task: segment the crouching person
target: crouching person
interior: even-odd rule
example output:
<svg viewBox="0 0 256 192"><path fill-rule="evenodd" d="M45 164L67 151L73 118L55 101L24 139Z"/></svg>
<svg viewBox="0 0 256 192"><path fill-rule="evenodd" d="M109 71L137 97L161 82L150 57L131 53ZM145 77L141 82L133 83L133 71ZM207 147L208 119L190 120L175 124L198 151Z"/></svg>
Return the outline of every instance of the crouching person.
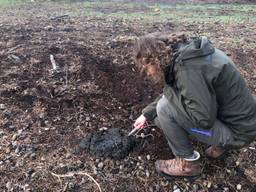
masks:
<svg viewBox="0 0 256 192"><path fill-rule="evenodd" d="M206 156L216 159L222 157L228 150L241 148L253 141L256 135L256 99L250 92L244 80L230 58L223 52L213 47L212 43L205 37L189 39L184 35L154 33L142 37L137 40L135 50L135 61L138 67L147 74L148 77L163 85L163 92L154 102L150 104L142 111L142 115L138 117L134 124L134 128L144 128L145 122L153 119L162 130L175 157L174 159L166 160L159 160L155 163L157 171L162 174L169 177L194 177L200 175L202 170L200 163L200 153L194 150L190 142L191 138L204 143L210 146L205 152Z"/></svg>

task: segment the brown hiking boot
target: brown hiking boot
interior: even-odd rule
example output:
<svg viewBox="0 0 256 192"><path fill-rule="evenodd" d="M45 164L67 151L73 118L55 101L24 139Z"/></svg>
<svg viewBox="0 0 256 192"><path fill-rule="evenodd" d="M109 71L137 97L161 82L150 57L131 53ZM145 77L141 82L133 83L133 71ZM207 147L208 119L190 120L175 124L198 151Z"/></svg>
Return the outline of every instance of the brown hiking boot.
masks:
<svg viewBox="0 0 256 192"><path fill-rule="evenodd" d="M208 148L205 150L206 157L207 156L209 158L215 159L219 159L223 158L227 151L227 150L222 147L216 147L212 146Z"/></svg>
<svg viewBox="0 0 256 192"><path fill-rule="evenodd" d="M201 169L199 160L193 161L187 161L181 158L174 158L176 159L166 160L159 160L155 162L156 169L159 173L160 174L168 179L172 179L176 177L184 177L188 178L195 179L200 175L202 170Z"/></svg>

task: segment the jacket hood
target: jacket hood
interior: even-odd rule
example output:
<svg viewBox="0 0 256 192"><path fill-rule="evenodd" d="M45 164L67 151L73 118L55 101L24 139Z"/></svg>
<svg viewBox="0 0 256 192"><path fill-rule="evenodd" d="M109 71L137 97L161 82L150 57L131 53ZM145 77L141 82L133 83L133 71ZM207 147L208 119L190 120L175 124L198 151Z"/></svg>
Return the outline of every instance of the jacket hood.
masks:
<svg viewBox="0 0 256 192"><path fill-rule="evenodd" d="M197 38L193 40L187 44L182 45L178 52L180 55L180 59L185 60L194 58L199 57L201 57L213 54L215 51L214 46L213 48L212 44L207 37L203 36L198 38Z"/></svg>

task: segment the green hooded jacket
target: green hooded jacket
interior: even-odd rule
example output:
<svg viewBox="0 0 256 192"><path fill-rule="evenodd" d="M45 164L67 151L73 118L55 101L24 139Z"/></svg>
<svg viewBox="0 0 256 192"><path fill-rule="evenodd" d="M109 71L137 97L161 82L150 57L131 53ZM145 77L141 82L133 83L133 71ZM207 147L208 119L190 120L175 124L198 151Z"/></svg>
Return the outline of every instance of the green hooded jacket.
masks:
<svg viewBox="0 0 256 192"><path fill-rule="evenodd" d="M256 137L256 99L250 92L244 80L230 58L223 52L213 47L210 41L206 37L202 37L196 39L185 45L181 46L178 51L178 56L175 60L174 69L174 85L166 84L163 91L164 96L170 101L175 108L183 113L192 122L195 127L199 127L203 129L210 129L213 125L216 119L222 121L225 125L231 129L234 134L235 141L234 146L241 147L250 142ZM153 120L157 116L156 111L156 105L161 96L159 96L156 100L145 108L142 112L145 117L149 120Z"/></svg>

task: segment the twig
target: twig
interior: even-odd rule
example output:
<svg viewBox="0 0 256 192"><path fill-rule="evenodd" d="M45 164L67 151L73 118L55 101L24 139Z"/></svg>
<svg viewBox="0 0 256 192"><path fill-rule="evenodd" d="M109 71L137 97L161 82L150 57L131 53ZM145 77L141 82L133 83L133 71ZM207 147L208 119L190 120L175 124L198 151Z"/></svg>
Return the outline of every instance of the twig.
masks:
<svg viewBox="0 0 256 192"><path fill-rule="evenodd" d="M67 14L63 15L50 18L51 20L55 20L67 17L69 17L69 15Z"/></svg>
<svg viewBox="0 0 256 192"><path fill-rule="evenodd" d="M58 68L56 64L56 62L53 55L50 55L50 59L52 66L52 70L57 71L57 67Z"/></svg>
<svg viewBox="0 0 256 192"><path fill-rule="evenodd" d="M131 135L138 136L138 134L141 130L144 130L150 127L155 127L155 125L148 125L148 123L145 124L147 125L142 128L135 128L127 135L130 136ZM144 136L146 135L142 135L138 137L140 137L145 138L143 137L152 136L153 138L155 137L151 134L147 134L149 135Z"/></svg>
<svg viewBox="0 0 256 192"><path fill-rule="evenodd" d="M63 175L56 174L52 172L50 172L51 174L59 179L62 178L70 177L74 177L76 175L85 175L91 179L97 186L100 192L102 192L102 191L99 184L98 183L92 176L84 172L70 172L67 174L61 174Z"/></svg>
<svg viewBox="0 0 256 192"><path fill-rule="evenodd" d="M236 191L236 189L230 182L226 182L230 187L231 188L235 191Z"/></svg>
<svg viewBox="0 0 256 192"><path fill-rule="evenodd" d="M184 189L178 182L174 182L176 186L177 184L178 188L182 190L183 192L184 190Z"/></svg>
<svg viewBox="0 0 256 192"><path fill-rule="evenodd" d="M9 49L6 53L7 54L8 54L21 47L22 45L20 45L20 44L16 46Z"/></svg>
<svg viewBox="0 0 256 192"><path fill-rule="evenodd" d="M61 185L62 188L63 183L62 185L62 180L61 180L59 175L55 174L56 177L57 177ZM51 172L51 174L54 174L54 173Z"/></svg>
<svg viewBox="0 0 256 192"><path fill-rule="evenodd" d="M65 69L66 67L66 71L65 82L65 86L69 85L68 84L68 67L66 63Z"/></svg>
<svg viewBox="0 0 256 192"><path fill-rule="evenodd" d="M135 134L136 138L143 138L143 139L150 136L154 139L154 135L152 134L146 134L146 135L143 133L142 132L139 136L138 133L138 132Z"/></svg>

